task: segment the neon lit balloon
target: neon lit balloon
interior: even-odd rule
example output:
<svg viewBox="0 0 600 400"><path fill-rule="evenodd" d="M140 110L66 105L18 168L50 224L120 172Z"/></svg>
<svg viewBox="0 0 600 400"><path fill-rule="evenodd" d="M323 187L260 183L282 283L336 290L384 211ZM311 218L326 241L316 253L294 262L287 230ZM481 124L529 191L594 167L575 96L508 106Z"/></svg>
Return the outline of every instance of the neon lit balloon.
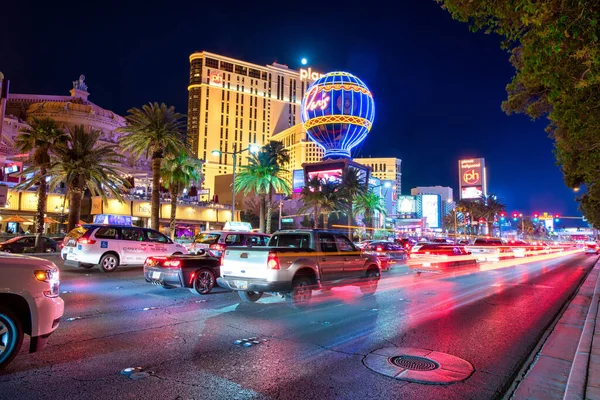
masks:
<svg viewBox="0 0 600 400"><path fill-rule="evenodd" d="M351 149L363 141L372 127L375 111L373 96L367 87L360 79L353 75L345 72L331 72L314 81L307 90L302 101L301 116L304 127L310 139L325 150L325 158L351 158Z"/></svg>

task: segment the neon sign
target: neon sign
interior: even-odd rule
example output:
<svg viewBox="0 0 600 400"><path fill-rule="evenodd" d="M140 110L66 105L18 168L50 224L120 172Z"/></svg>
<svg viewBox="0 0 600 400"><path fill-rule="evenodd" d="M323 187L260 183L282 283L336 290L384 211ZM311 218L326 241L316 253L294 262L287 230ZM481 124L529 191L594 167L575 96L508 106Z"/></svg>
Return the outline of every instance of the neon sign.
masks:
<svg viewBox="0 0 600 400"><path fill-rule="evenodd" d="M219 71L214 71L210 73L209 80L210 84L217 86L221 86L223 83L223 77Z"/></svg>
<svg viewBox="0 0 600 400"><path fill-rule="evenodd" d="M318 108L321 110L325 110L328 105L330 100L330 96L326 94L323 90L318 90L321 89L317 86L313 86L306 96L306 109L312 111ZM320 95L320 99L316 98Z"/></svg>
<svg viewBox="0 0 600 400"><path fill-rule="evenodd" d="M309 67L308 69L300 69L300 79L301 81L310 80L316 80L324 76L325 75L314 71Z"/></svg>
<svg viewBox="0 0 600 400"><path fill-rule="evenodd" d="M478 183L480 179L480 174L474 169L472 169L463 173L463 181L468 184L476 184Z"/></svg>

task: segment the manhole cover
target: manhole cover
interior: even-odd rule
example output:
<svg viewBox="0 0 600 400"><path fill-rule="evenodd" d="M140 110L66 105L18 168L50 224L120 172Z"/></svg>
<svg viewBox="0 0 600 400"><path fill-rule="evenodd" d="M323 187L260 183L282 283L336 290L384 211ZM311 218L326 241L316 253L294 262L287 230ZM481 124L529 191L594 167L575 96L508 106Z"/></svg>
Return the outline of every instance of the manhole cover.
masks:
<svg viewBox="0 0 600 400"><path fill-rule="evenodd" d="M390 357L389 361L396 366L405 369L409 370L422 371L430 371L439 368L439 364L434 361L427 358L422 357L405 355Z"/></svg>

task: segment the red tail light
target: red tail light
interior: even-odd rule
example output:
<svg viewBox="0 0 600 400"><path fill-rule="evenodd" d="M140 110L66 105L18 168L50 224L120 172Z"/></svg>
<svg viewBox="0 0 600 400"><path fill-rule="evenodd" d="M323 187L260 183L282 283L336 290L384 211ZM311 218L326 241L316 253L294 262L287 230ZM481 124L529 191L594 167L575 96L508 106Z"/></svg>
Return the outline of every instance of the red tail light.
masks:
<svg viewBox="0 0 600 400"><path fill-rule="evenodd" d="M82 244L95 244L96 242L96 240L89 239L87 238L82 237L77 240L77 243Z"/></svg>
<svg viewBox="0 0 600 400"><path fill-rule="evenodd" d="M383 250L384 249L380 246L376 247L376 249L377 252L382 252Z"/></svg>
<svg viewBox="0 0 600 400"><path fill-rule="evenodd" d="M209 247L209 248L214 250L221 251L225 249L225 246L220 244L211 244Z"/></svg>
<svg viewBox="0 0 600 400"><path fill-rule="evenodd" d="M269 252L268 257L267 265L269 269L275 270L279 270L280 266L278 258L277 253L273 252Z"/></svg>
<svg viewBox="0 0 600 400"><path fill-rule="evenodd" d="M167 260L163 262L163 267L167 268L171 268L176 269L181 268L181 261L179 260Z"/></svg>

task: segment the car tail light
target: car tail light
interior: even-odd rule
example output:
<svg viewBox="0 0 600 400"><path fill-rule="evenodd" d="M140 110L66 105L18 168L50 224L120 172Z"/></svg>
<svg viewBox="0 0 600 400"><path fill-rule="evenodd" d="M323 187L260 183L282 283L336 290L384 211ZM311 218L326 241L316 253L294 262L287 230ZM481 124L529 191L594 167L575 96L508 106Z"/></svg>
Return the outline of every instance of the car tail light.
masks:
<svg viewBox="0 0 600 400"><path fill-rule="evenodd" d="M275 270L279 270L280 266L278 258L277 253L273 252L269 252L268 254L268 258L267 265L269 269Z"/></svg>
<svg viewBox="0 0 600 400"><path fill-rule="evenodd" d="M82 237L77 240L78 245L79 244L95 244L96 242L96 240L94 240L87 238Z"/></svg>
<svg viewBox="0 0 600 400"><path fill-rule="evenodd" d="M209 248L214 250L221 251L225 249L225 246L217 243L218 244L211 244L209 247Z"/></svg>
<svg viewBox="0 0 600 400"><path fill-rule="evenodd" d="M383 252L383 247L379 246L377 247L376 248L376 252Z"/></svg>
<svg viewBox="0 0 600 400"><path fill-rule="evenodd" d="M163 267L168 268L178 269L181 268L181 261L179 260L167 260L163 262Z"/></svg>

